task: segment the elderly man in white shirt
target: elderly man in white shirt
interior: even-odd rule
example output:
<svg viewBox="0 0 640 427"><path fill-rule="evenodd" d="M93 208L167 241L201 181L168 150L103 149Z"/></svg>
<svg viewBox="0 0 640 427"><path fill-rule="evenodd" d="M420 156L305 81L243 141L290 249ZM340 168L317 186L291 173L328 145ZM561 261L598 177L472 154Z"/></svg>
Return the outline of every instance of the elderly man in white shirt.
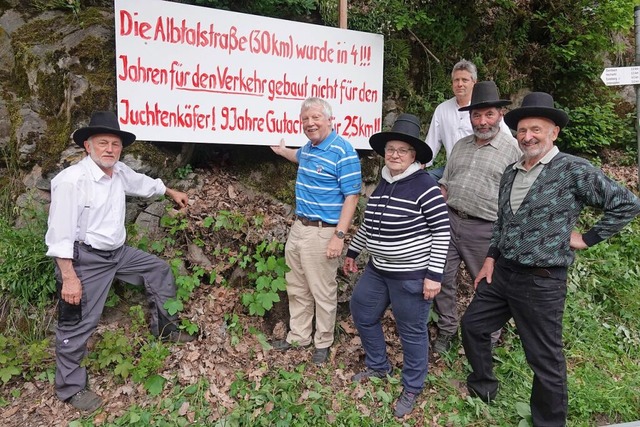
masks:
<svg viewBox="0 0 640 427"><path fill-rule="evenodd" d="M433 159L425 166L430 167L443 146L448 160L454 146L461 138L473 135L473 131L468 110L461 111L460 109L470 104L473 88L477 80L477 67L471 62L463 59L454 65L451 75L452 87L455 96L443 102L436 107L429 127L426 142L433 152ZM429 174L437 181L443 177L444 167L428 169ZM506 133L511 135L511 131L502 121L499 128Z"/></svg>
<svg viewBox="0 0 640 427"><path fill-rule="evenodd" d="M158 257L125 245L125 195L144 197L168 195L181 207L186 207L188 200L187 194L166 187L162 181L136 172L119 160L122 149L135 141L135 134L120 130L116 115L112 112L97 112L92 115L89 126L74 131L73 138L77 145L85 148L88 154L82 161L63 170L51 182L51 203L46 237L47 255L54 258L59 292L58 323L56 334L56 372L55 385L57 397L78 409L92 412L102 405L102 399L87 387L87 369L80 364L87 352L87 341L99 322L112 281L117 278L134 285L144 286L149 304L151 333L163 340L174 342L188 342L196 338L177 329L177 317L168 313L164 307L165 301L176 296L175 282L169 265Z"/></svg>

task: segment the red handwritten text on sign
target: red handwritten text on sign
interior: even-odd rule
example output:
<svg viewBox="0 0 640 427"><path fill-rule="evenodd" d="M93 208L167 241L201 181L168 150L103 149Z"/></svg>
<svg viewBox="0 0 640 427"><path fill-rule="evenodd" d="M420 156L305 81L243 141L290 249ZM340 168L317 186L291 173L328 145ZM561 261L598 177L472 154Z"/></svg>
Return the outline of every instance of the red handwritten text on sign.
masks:
<svg viewBox="0 0 640 427"><path fill-rule="evenodd" d="M173 141L272 144L280 139L281 135L300 135L291 139L290 144L301 145L306 141L299 120L300 102L311 96L326 99L333 106L334 128L347 138L358 148L368 148L368 136L381 129L380 117L382 98L382 36L185 5L157 0L115 0L116 58L119 115L122 126L136 133L140 139Z"/></svg>

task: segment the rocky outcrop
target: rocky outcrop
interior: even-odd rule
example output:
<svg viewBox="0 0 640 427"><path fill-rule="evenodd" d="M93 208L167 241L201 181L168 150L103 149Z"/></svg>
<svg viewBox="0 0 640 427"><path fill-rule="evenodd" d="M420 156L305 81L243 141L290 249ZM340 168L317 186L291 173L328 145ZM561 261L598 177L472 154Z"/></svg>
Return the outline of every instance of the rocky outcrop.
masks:
<svg viewBox="0 0 640 427"><path fill-rule="evenodd" d="M38 11L32 2L8 1L0 4L0 132L0 182L4 182L3 176L21 176L17 187L7 188L19 207L34 202L47 204L49 199L50 180L62 169L78 161L83 155L83 150L77 147L70 138L72 131L87 124L94 110L115 110L116 98L114 44L114 23L112 3L88 2L89 6L77 11L59 10ZM134 169L152 176L167 178L177 166L189 160L172 150L161 149L150 143L139 142L125 151L122 160ZM10 9L2 9L8 2ZM138 207L140 203L132 203L132 207Z"/></svg>
<svg viewBox="0 0 640 427"><path fill-rule="evenodd" d="M34 2L6 0L0 4L0 155L0 184L5 184L19 207L31 202L46 204L51 180L58 172L79 160L85 153L70 140L73 130L86 125L93 110L116 110L114 18L112 2L84 1L80 10L69 9L40 11L35 9ZM272 153L268 147L235 147L227 149L207 146L206 157L223 156L222 163L231 157L235 166L247 161L247 166L239 168L238 173L246 172L246 181L259 190L274 195L281 200L292 201L295 167ZM205 152L203 148L194 149L194 144L158 144L140 141L125 149L122 160L135 170L156 177L161 177L173 187L193 188L197 183L192 180L182 184L171 181L175 169L189 163L191 158ZM369 193L377 181L381 164L379 156L372 155L363 160L363 177ZM143 213L138 225L152 228L156 226L148 223L158 216L144 212L147 202L131 201L126 221L135 222L139 212ZM392 100L384 104L389 114L384 124L390 126L395 119L396 107ZM257 164L255 152L265 152L267 157Z"/></svg>

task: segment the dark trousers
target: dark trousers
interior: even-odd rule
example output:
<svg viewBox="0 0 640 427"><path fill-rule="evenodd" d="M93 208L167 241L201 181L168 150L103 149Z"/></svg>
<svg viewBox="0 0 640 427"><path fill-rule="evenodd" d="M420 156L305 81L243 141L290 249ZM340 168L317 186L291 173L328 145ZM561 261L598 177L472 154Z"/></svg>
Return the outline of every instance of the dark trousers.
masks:
<svg viewBox="0 0 640 427"><path fill-rule="evenodd" d="M176 329L174 322L178 316L168 314L163 306L167 300L176 296L176 290L171 269L166 262L155 256L127 246L111 251L96 250L77 242L74 247L73 267L82 284L82 297L80 306L71 306L61 299L56 339L56 368L55 387L58 398L65 400L87 387L87 369L80 364L87 353L87 341L99 322L113 278L117 278L133 285L144 285L150 310L151 333L156 336L165 334ZM56 277L61 282L60 272L56 264ZM70 311L74 312L74 316L67 316Z"/></svg>
<svg viewBox="0 0 640 427"><path fill-rule="evenodd" d="M422 391L428 371L428 352L429 348L427 322L431 301L423 298L423 279L399 280L383 276L375 271L368 265L355 287L350 302L351 314L359 333L366 356L365 361L366 366L374 370L390 372L392 368L387 356L386 342L381 323L382 318L388 306L391 305L403 351L402 386L409 392L418 393Z"/></svg>
<svg viewBox="0 0 640 427"><path fill-rule="evenodd" d="M479 283L476 293L462 319L462 338L465 351L473 372L467 378L467 386L479 395L494 397L498 389L498 382L493 372L490 338L492 332L502 327L509 319L513 317L524 349L527 361L534 374L530 401L533 423L535 427L564 426L566 422L568 399L567 393L566 364L563 352L562 331L562 322L566 293L566 278L540 277L530 273L513 270L503 266L498 262L495 267L490 285L484 280Z"/></svg>
<svg viewBox="0 0 640 427"><path fill-rule="evenodd" d="M459 267L463 260L474 281L483 264L490 244L493 222L476 219L462 219L455 212L449 211L451 238L444 270L441 289L434 299L434 311L439 315L437 324L439 333L450 335L457 335L458 325L457 293L458 285L457 280Z"/></svg>

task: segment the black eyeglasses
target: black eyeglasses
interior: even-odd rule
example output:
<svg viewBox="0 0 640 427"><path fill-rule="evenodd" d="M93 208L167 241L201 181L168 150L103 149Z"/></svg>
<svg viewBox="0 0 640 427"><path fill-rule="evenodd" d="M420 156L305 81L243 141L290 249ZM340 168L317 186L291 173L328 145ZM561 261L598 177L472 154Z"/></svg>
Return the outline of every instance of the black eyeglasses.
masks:
<svg viewBox="0 0 640 427"><path fill-rule="evenodd" d="M407 155L410 151L416 151L413 149L401 148L395 149L397 148L385 148L385 155L389 155L390 156L394 154L394 153L398 155L399 157L403 157Z"/></svg>

